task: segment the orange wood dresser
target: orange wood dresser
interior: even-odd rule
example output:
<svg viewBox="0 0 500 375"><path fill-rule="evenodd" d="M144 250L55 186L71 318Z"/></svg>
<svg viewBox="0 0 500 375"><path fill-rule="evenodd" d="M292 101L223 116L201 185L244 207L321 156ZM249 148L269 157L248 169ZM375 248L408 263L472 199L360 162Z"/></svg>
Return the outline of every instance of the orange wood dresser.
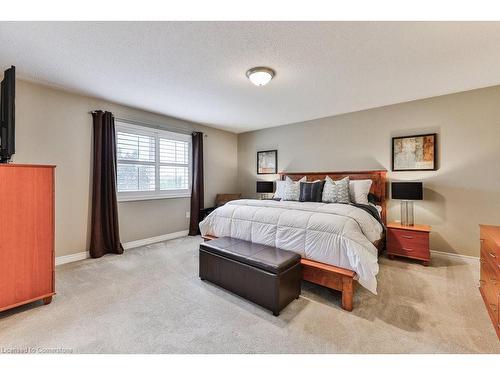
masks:
<svg viewBox="0 0 500 375"><path fill-rule="evenodd" d="M425 225L403 226L399 223L392 222L387 225L387 253L390 259L392 259L397 256L421 260L426 267L429 263L430 259L429 238L429 234L431 230L431 226Z"/></svg>
<svg viewBox="0 0 500 375"><path fill-rule="evenodd" d="M499 311L500 305L500 227L496 226L480 225L480 239L481 243L480 256L480 291L491 319L497 334L500 340L500 315Z"/></svg>
<svg viewBox="0 0 500 375"><path fill-rule="evenodd" d="M0 311L42 299L45 304L50 303L55 291L54 271L55 267L54 248L54 166L11 164L0 164Z"/></svg>

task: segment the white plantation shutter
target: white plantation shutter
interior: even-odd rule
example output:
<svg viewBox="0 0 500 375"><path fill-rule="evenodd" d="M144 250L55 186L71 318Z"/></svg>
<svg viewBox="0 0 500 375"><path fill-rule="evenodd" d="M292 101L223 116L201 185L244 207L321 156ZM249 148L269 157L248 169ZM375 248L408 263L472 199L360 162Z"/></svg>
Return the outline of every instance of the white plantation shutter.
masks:
<svg viewBox="0 0 500 375"><path fill-rule="evenodd" d="M134 125L116 121L117 174L118 200L126 200L147 199L190 196L191 185L191 136L172 132Z"/></svg>
<svg viewBox="0 0 500 375"><path fill-rule="evenodd" d="M155 139L154 135L148 135L134 134L130 131L118 131L117 136L117 151L118 159L131 161L154 162L155 160Z"/></svg>
<svg viewBox="0 0 500 375"><path fill-rule="evenodd" d="M188 142L182 141L173 140L160 137L160 163L169 163L188 164L188 156L189 148Z"/></svg>
<svg viewBox="0 0 500 375"><path fill-rule="evenodd" d="M160 137L159 143L160 161L160 190L166 190L187 189L189 185L189 142L185 141L176 140Z"/></svg>
<svg viewBox="0 0 500 375"><path fill-rule="evenodd" d="M156 145L154 134L140 133L134 132L133 129L126 129L122 128L117 131L116 141L117 149L117 188L118 192L130 192L155 191L156 181L155 173Z"/></svg>

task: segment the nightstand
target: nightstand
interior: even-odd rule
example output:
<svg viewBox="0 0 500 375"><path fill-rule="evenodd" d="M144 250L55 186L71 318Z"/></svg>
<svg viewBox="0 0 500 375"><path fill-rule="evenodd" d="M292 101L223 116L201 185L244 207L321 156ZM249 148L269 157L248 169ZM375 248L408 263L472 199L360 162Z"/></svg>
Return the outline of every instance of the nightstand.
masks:
<svg viewBox="0 0 500 375"><path fill-rule="evenodd" d="M200 209L199 218L199 222L200 222L206 218L209 214L217 208L218 207L207 207L209 208L204 208Z"/></svg>
<svg viewBox="0 0 500 375"><path fill-rule="evenodd" d="M394 259L394 256L404 257L414 259L421 260L423 265L427 266L430 260L429 239L429 234L431 230L431 226L417 224L413 226L404 226L399 223L392 222L387 225L387 254L390 259Z"/></svg>

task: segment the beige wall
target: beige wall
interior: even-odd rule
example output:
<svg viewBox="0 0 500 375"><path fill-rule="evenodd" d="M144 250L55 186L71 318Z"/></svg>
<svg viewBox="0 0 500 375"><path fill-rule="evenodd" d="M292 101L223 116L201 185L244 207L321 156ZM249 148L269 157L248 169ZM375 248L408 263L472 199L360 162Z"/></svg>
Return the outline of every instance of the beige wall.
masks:
<svg viewBox="0 0 500 375"><path fill-rule="evenodd" d="M56 175L56 255L61 256L88 250L90 204L92 123L89 111L99 109L111 111L118 117L178 128L195 129L202 131L208 136L204 138L205 198L205 205L212 205L216 193L237 191L237 136L231 133L180 120L158 115L93 98L78 95L23 81L17 81L16 104L16 153L13 158L15 163L57 164ZM189 211L189 198L184 198L126 202L119 203L119 214L122 243L188 229L188 220L185 213Z"/></svg>
<svg viewBox="0 0 500 375"><path fill-rule="evenodd" d="M16 154L13 160L18 163L56 164L56 252L58 256L80 252L88 249L91 175L91 117L88 112L97 109L109 110L119 117L155 124L201 130L205 133L205 166L206 206L210 206L217 192L242 192L247 196L254 196L256 173L256 151L275 148L279 150L279 169L291 171L318 171L390 168L390 145L392 136L439 132L439 170L434 172L389 172L389 180L423 180L425 188L425 201L416 203L416 221L433 225L431 249L479 256L477 223L500 224L500 86L401 104L236 135L200 125L123 106L97 99L78 95L18 80L16 102ZM126 242L187 229L188 224L189 198L179 198L119 203L119 210L122 241ZM389 202L389 219L399 219L399 202Z"/></svg>
<svg viewBox="0 0 500 375"><path fill-rule="evenodd" d="M254 196L255 182L258 178L256 174L256 150L278 149L279 171L329 171L383 169L391 170L391 136L398 136L437 132L439 170L422 172L388 172L389 180L422 180L424 184L424 201L415 203L416 222L432 224L431 249L435 250L474 256L479 256L479 223L500 225L500 86L405 103L321 119L241 134L238 138L238 168L240 189L247 196ZM399 201L389 201L389 220L399 219Z"/></svg>

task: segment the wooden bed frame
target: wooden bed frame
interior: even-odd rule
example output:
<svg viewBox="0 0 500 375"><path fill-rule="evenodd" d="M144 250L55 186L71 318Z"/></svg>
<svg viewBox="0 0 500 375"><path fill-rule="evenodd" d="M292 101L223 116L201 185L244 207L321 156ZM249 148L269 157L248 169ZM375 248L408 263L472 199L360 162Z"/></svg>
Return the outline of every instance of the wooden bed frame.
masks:
<svg viewBox="0 0 500 375"><path fill-rule="evenodd" d="M354 279L356 275L354 271L339 267L307 259L302 259L302 279L332 289L337 290L342 292L342 308L348 311L352 311L353 307L353 299L356 282ZM352 180L357 180L370 179L373 181L370 192L376 198L376 204L382 207L381 217L384 224L386 224L387 213L386 210L386 170L374 170L372 171L355 171L333 172L283 172L279 173L281 181L288 177L295 181L297 181L306 175L307 181L312 181L325 179L328 176L335 180L341 179L347 176ZM380 251L385 247L385 239L382 239L374 244ZM207 241L217 237L207 235L202 237Z"/></svg>
<svg viewBox="0 0 500 375"><path fill-rule="evenodd" d="M356 284L354 278L356 274L354 271L338 267L307 259L302 259L302 264L303 280L304 280L342 292L342 308L348 311L352 311L353 307L353 297ZM305 176L308 181L322 180L329 176L334 180L338 180L348 176L352 180L372 179L372 184L370 192L375 197L377 205L382 206L381 216L383 223L386 224L387 213L386 210L386 170L373 170L371 171L354 171L332 172L292 172L294 173L283 172L279 174L282 181L287 177L295 181L300 179ZM385 238L374 244L380 251L385 247Z"/></svg>

